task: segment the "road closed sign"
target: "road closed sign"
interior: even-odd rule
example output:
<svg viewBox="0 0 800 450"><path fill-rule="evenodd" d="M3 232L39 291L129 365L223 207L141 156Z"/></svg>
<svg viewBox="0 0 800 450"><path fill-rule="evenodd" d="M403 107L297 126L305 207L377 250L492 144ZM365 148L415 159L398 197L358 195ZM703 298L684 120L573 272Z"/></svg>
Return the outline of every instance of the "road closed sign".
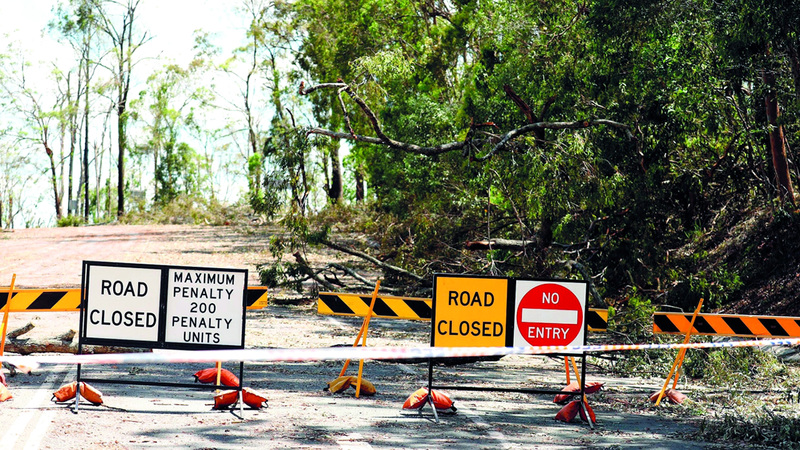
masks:
<svg viewBox="0 0 800 450"><path fill-rule="evenodd" d="M448 276L437 276L435 279L434 306L432 338L433 346L444 347L505 347L508 330L507 320L508 294L508 280L499 278Z"/></svg>
<svg viewBox="0 0 800 450"><path fill-rule="evenodd" d="M513 346L560 346L583 345L585 340L586 284L582 282L517 280L515 287L515 307L514 318L515 322Z"/></svg>
<svg viewBox="0 0 800 450"><path fill-rule="evenodd" d="M194 349L244 348L244 339L247 281L247 269L207 268L84 261L82 282L83 292L81 315L81 342L96 345L118 345L151 348Z"/></svg>
<svg viewBox="0 0 800 450"><path fill-rule="evenodd" d="M86 302L84 336L91 338L104 338L131 341L157 342L159 335L159 318L161 283L161 270L142 268L97 266L91 268L88 287L85 291L90 302Z"/></svg>

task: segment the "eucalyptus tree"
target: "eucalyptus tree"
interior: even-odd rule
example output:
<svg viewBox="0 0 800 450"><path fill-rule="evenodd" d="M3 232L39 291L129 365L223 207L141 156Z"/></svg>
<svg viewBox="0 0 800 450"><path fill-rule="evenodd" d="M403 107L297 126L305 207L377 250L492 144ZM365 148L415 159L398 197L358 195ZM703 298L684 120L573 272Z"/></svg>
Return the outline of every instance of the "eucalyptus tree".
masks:
<svg viewBox="0 0 800 450"><path fill-rule="evenodd" d="M11 50L8 56L0 57L0 88L3 92L5 110L14 114L7 136L19 145L31 146L41 158L46 156L47 166L43 173L49 173L55 217L60 220L63 214L62 209L61 167L64 159L63 155L57 154L51 149L57 139L53 135L57 130L58 117L63 100L57 96L50 96L40 91L29 81L31 65L19 51ZM40 159L36 158L36 167L41 167Z"/></svg>
<svg viewBox="0 0 800 450"><path fill-rule="evenodd" d="M724 68L728 86L735 96L752 95L763 109L760 129L768 135L766 143L781 203L797 207L787 151L787 143L797 139L786 136L784 130L787 125L796 128L799 117L796 112L800 102L800 44L797 39L800 34L800 1L754 0L722 0L710 2L708 10L714 33L713 43L717 45L725 62Z"/></svg>
<svg viewBox="0 0 800 450"><path fill-rule="evenodd" d="M88 222L89 214L89 161L90 115L91 107L90 96L92 80L99 60L98 51L95 47L97 41L95 37L100 28L93 0L69 0L68 2L59 4L55 12L55 18L50 22L49 26L52 31L66 38L76 55L78 64L77 72L78 76L76 92L73 99L71 94L67 95L69 108L66 117L70 130L70 146L69 179L68 198L72 200L72 156L77 143L78 129L82 122L83 127L82 138L81 178L80 185L84 194L83 203L84 220ZM78 119L81 97L83 98L82 119Z"/></svg>
<svg viewBox="0 0 800 450"><path fill-rule="evenodd" d="M149 135L145 150L153 154L154 196L156 202L162 204L168 203L182 193L196 195L200 194L200 162L196 153L185 143L179 141L181 132L187 133L195 120L195 114L200 114L203 109L207 108L213 97L210 91L202 85L201 79L205 72L203 63L195 60L185 68L173 63L165 65L162 69L154 72L147 78L147 87L132 106L137 112L138 119L145 123L145 128Z"/></svg>
<svg viewBox="0 0 800 450"><path fill-rule="evenodd" d="M114 80L115 94L113 98L117 120L116 130L117 134L117 216L122 216L125 212L125 156L128 146L128 124L129 120L128 105L133 70L137 61L134 54L150 39L146 31L140 33L136 30L137 20L137 9L142 0L91 0L92 5L98 21L100 30L110 42L114 65L107 65L101 61L97 63L109 70Z"/></svg>
<svg viewBox="0 0 800 450"><path fill-rule="evenodd" d="M621 178L598 148L598 142L635 151L636 131L599 106L593 106L594 99L582 85L593 59L586 51L585 4L567 1L551 4L508 1L417 2L347 1L327 2L308 0L296 2L297 21L305 31L299 62L314 82L300 86L300 93L311 99L318 124L307 132L350 141L366 172L379 214L389 214L403 225L386 228L387 241L404 242L404 251L395 253L402 263L423 266L428 270L494 270L502 266L506 272L544 274L564 253L583 248L587 258L597 251L591 244L601 238L592 227L593 221L619 208ZM481 247L483 241L490 250L487 260L461 250ZM428 257L438 262L425 264Z"/></svg>

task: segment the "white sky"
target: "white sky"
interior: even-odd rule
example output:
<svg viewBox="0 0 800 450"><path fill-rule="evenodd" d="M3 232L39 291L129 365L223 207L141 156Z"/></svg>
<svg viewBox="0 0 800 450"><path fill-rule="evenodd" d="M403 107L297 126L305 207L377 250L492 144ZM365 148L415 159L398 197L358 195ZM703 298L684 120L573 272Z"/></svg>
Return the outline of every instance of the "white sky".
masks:
<svg viewBox="0 0 800 450"><path fill-rule="evenodd" d="M241 44L245 38L245 28L248 22L247 17L238 10L242 4L242 0L140 0L134 25L135 37L145 31L152 38L137 51L137 59L141 58L133 75L141 80L147 77L150 71L162 67L166 62L173 61L181 65L187 64L193 55L194 31L200 29L210 34L210 42L221 48L221 57L230 56L233 49ZM39 79L46 81L47 72L55 65L65 71L76 67L76 55L69 45L60 43L47 29L47 25L54 17L53 13L60 0L0 0L0 53L4 53L10 43L22 50L28 62L33 64L27 78L35 83ZM48 188L45 184L41 188L45 204L49 204L51 194L46 194ZM142 84L132 87L132 95L136 96ZM41 85L46 89L51 85L50 81ZM23 223L15 223L16 227L23 227ZM44 221L46 226L51 218Z"/></svg>
<svg viewBox="0 0 800 450"><path fill-rule="evenodd" d="M138 18L135 24L140 32L146 29L153 39L141 50L151 52L162 52L164 57L179 61L190 56L193 43L193 32L197 29L206 30L218 38L217 44L228 50L238 43L243 36L245 20L238 18L235 10L242 3L237 0L141 0L137 13ZM63 48L45 31L47 24L53 17L53 10L58 4L59 0L0 0L0 31L29 51L33 60L48 61L63 53Z"/></svg>

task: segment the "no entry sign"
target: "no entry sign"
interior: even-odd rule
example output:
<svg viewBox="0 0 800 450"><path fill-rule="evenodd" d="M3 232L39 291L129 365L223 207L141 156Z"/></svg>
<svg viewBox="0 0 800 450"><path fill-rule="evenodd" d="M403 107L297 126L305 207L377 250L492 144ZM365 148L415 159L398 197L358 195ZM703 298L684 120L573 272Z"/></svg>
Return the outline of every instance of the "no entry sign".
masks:
<svg viewBox="0 0 800 450"><path fill-rule="evenodd" d="M549 346L580 345L584 344L585 332L586 291L584 283L561 281L538 281L518 280L516 284L515 303L516 301L514 346Z"/></svg>

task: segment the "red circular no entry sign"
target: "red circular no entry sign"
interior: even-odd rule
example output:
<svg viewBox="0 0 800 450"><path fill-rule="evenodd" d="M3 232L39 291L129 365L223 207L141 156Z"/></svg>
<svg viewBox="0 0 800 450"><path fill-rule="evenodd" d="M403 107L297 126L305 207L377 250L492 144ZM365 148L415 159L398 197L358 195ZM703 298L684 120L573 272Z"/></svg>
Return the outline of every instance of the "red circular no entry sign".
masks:
<svg viewBox="0 0 800 450"><path fill-rule="evenodd" d="M581 303L575 294L566 287L555 283L546 283L537 286L528 291L518 303L516 314L516 323L518 331L528 344L532 346L570 345L583 329L583 318L584 312Z"/></svg>

